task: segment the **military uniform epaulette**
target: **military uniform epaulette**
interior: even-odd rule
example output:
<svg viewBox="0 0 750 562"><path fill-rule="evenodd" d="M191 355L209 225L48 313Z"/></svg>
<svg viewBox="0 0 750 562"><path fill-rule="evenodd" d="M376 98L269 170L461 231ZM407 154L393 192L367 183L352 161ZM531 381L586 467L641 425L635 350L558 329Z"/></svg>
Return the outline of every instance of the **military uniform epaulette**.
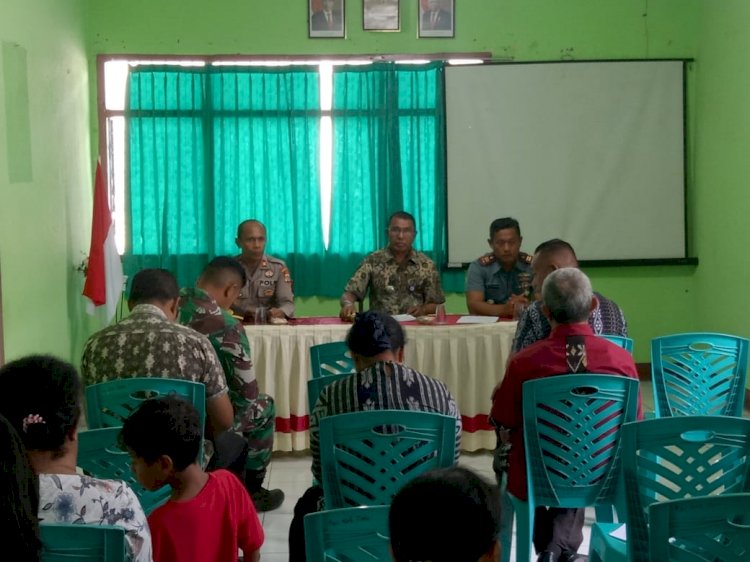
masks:
<svg viewBox="0 0 750 562"><path fill-rule="evenodd" d="M533 257L533 256L524 252L520 252L519 255L518 261L529 265L532 263Z"/></svg>
<svg viewBox="0 0 750 562"><path fill-rule="evenodd" d="M482 266L486 266L496 262L496 258L493 253L488 253L478 258L479 264Z"/></svg>

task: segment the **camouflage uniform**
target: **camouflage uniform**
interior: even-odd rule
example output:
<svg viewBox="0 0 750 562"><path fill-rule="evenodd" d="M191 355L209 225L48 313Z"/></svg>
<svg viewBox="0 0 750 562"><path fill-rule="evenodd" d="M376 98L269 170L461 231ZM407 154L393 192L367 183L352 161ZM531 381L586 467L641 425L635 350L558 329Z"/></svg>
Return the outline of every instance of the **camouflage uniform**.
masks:
<svg viewBox="0 0 750 562"><path fill-rule="evenodd" d="M265 394L259 393L247 337L241 323L236 320L229 311L222 310L210 296L199 288L184 288L180 294L180 307L179 322L207 336L218 356L225 374L229 389L229 396L234 408L235 416L234 429L242 434L248 442L249 450L246 468L255 471L264 471L271 459L275 421L275 406L272 398Z"/></svg>
<svg viewBox="0 0 750 562"><path fill-rule="evenodd" d="M483 256L471 263L468 269L466 281L466 292L475 291L484 293L484 301L493 304L505 304L513 294L529 293L530 288L532 255L521 252L515 265L510 271L506 271L491 253ZM527 287L523 288L518 278L527 275L526 281Z"/></svg>
<svg viewBox="0 0 750 562"><path fill-rule="evenodd" d="M407 259L402 264L397 263L390 248L384 248L367 255L345 287L345 291L356 296L362 302L369 289L370 301L370 309L392 314L406 313L410 308L428 303L443 303L445 299L436 267L432 260L422 253L412 249Z"/></svg>
<svg viewBox="0 0 750 562"><path fill-rule="evenodd" d="M279 308L288 317L294 317L294 302L293 285L290 273L284 261L268 255L264 255L260 263L254 272L250 271L245 263L241 260L241 256L235 257L246 271L247 280L238 298L232 305L232 309L242 316L253 315L257 306L262 306L268 308Z"/></svg>

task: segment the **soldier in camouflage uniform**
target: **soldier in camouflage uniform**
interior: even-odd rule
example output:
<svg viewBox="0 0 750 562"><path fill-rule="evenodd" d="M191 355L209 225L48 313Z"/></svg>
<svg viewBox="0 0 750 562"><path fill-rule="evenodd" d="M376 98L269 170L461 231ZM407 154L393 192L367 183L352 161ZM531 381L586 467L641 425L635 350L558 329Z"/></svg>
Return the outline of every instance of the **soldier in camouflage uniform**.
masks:
<svg viewBox="0 0 750 562"><path fill-rule="evenodd" d="M293 285L290 273L284 261L265 254L266 238L266 227L259 221L253 219L242 222L238 227L236 242L242 253L235 258L245 270L246 280L238 297L232 305L232 309L243 318L254 319L256 308L265 307L268 311L268 317L281 319L294 317L294 302Z"/></svg>
<svg viewBox="0 0 750 562"><path fill-rule="evenodd" d="M226 257L217 257L205 267L195 288L184 288L180 293L180 322L207 336L218 356L225 374L235 414L234 429L245 437L249 445L245 481L258 511L269 511L281 505L285 494L280 490L266 490L262 485L271 456L275 421L275 407L272 397L259 392L247 337L241 323L228 310L229 305L234 301L245 281L244 269L236 260Z"/></svg>
<svg viewBox="0 0 750 562"><path fill-rule="evenodd" d="M519 224L515 219L508 217L495 220L491 223L488 242L492 251L471 263L468 269L466 281L466 302L470 314L492 316L514 317L514 307L518 304L523 306L528 305L531 291L531 266L532 256L520 251L522 240Z"/></svg>
<svg viewBox="0 0 750 562"><path fill-rule="evenodd" d="M341 299L340 317L345 320L352 320L355 313L355 302L363 301L369 290L370 309L391 314L409 313L415 317L434 313L437 304L445 302L438 273L434 263L425 254L415 251L412 246L416 232L414 216L400 210L391 216L388 223L389 246L372 253L365 258L347 284Z"/></svg>

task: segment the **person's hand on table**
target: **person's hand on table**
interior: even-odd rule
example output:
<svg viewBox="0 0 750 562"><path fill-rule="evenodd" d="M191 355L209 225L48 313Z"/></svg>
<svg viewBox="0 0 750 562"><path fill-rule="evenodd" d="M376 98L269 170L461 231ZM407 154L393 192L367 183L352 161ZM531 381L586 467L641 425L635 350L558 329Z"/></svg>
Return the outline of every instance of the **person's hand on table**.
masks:
<svg viewBox="0 0 750 562"><path fill-rule="evenodd" d="M413 307L409 309L407 309L406 313L417 318L421 316L425 316L427 314L425 305L419 305Z"/></svg>
<svg viewBox="0 0 750 562"><path fill-rule="evenodd" d="M356 312L353 302L342 306L340 312L339 316L341 320L348 322L353 322Z"/></svg>
<svg viewBox="0 0 750 562"><path fill-rule="evenodd" d="M286 317L285 313L280 309L278 308L272 308L268 310L268 314L270 318L278 318L285 319Z"/></svg>

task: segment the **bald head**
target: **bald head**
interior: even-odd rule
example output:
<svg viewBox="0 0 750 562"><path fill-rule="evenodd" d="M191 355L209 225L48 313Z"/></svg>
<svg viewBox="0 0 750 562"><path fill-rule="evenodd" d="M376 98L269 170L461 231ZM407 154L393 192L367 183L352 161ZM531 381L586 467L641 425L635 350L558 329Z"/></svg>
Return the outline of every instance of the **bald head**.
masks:
<svg viewBox="0 0 750 562"><path fill-rule="evenodd" d="M560 239L551 239L540 244L536 249L532 264L533 275L532 284L537 297L541 297L541 290L543 282L550 273L561 268L578 268L578 261L575 252L570 244Z"/></svg>

